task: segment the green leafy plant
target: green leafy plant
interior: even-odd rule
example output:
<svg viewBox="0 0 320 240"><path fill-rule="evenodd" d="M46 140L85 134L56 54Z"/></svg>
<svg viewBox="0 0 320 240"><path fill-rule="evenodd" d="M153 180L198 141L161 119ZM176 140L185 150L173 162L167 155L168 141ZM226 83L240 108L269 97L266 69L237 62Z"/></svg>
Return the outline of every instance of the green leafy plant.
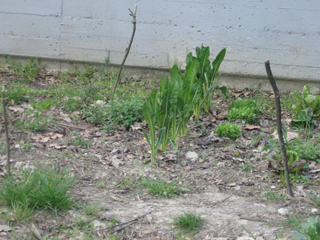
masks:
<svg viewBox="0 0 320 240"><path fill-rule="evenodd" d="M309 87L305 85L303 88L302 92L302 96L297 90L294 94L294 96L295 104L291 107L298 113L303 110L310 109L311 109L313 118L316 119L320 118L320 95L313 95L310 93L310 89Z"/></svg>
<svg viewBox="0 0 320 240"><path fill-rule="evenodd" d="M190 88L190 92L193 96L193 102L194 114L197 120L199 117L200 111L203 105L205 111L208 112L211 104L211 100L215 89L219 89L226 94L226 87L218 88L218 79L215 79L218 72L220 66L224 58L226 53L226 49L222 49L213 62L211 63L209 59L210 55L210 50L209 46L206 47L202 46L196 48L196 58L190 52L187 56L186 61L186 80ZM196 65L196 70L189 71L190 67L191 69Z"/></svg>
<svg viewBox="0 0 320 240"><path fill-rule="evenodd" d="M297 240L320 240L320 223L319 216L318 216L314 218L310 218L305 222L301 223L301 225L300 230L294 232L295 235Z"/></svg>
<svg viewBox="0 0 320 240"><path fill-rule="evenodd" d="M122 100L118 99L114 100L108 102L108 106L107 111L108 118L112 123L123 126L128 127L136 122L140 122L143 119L142 110L143 101L139 99L135 98L134 98L130 100Z"/></svg>
<svg viewBox="0 0 320 240"><path fill-rule="evenodd" d="M306 165L306 161L301 161L299 155L296 151L287 149L286 153L287 155L288 165L289 171L290 173L294 173L298 172ZM277 168L279 170L284 171L283 165L283 157L281 153L279 152L278 156L275 157L279 164Z"/></svg>
<svg viewBox="0 0 320 240"><path fill-rule="evenodd" d="M141 187L143 187L148 192L152 195L169 198L179 195L185 191L178 183L177 181L173 181L169 183L166 182L158 179L143 178L142 180Z"/></svg>
<svg viewBox="0 0 320 240"><path fill-rule="evenodd" d="M242 131L240 127L238 125L227 122L228 123L223 123L218 125L216 131L217 135L220 137L227 137L234 140L240 136Z"/></svg>
<svg viewBox="0 0 320 240"><path fill-rule="evenodd" d="M96 125L104 125L106 119L107 111L106 107L104 105L94 104L93 104L82 108L82 110L81 110L83 118L84 118L90 121L91 124Z"/></svg>
<svg viewBox="0 0 320 240"><path fill-rule="evenodd" d="M196 215L192 213L185 213L182 215L180 215L174 219L174 223L175 227L179 228L187 232L192 233L197 230L201 228L201 227L204 223L204 219L199 215Z"/></svg>
<svg viewBox="0 0 320 240"><path fill-rule="evenodd" d="M320 143L319 139L313 138L315 139L302 139L304 140L298 139L294 139L288 142L289 148L297 152L299 156L300 159L308 160L312 160L320 162Z"/></svg>
<svg viewBox="0 0 320 240"><path fill-rule="evenodd" d="M188 132L187 124L188 124L193 113L193 105L196 101L197 97L193 95L192 84L195 80L196 74L197 62L194 62L192 66L189 67L184 77L176 65L174 65L171 70L171 79L172 83L167 85L168 90L170 93L171 99L168 100L170 108L168 109L167 120L167 125L170 129L171 139L175 145L179 134L180 136L186 136ZM168 78L166 81L168 82Z"/></svg>
<svg viewBox="0 0 320 240"><path fill-rule="evenodd" d="M248 123L252 124L257 121L258 118L260 118L259 115L260 115L260 111L257 106L255 101L251 99L249 100L244 100L240 99L232 102L229 109L228 117L229 121L236 119L240 120L244 120Z"/></svg>
<svg viewBox="0 0 320 240"><path fill-rule="evenodd" d="M69 193L70 190L76 178L71 176L66 170L62 171L58 171L53 169L38 166L33 170L23 170L18 173L17 177L14 176L5 178L0 190L0 201L12 207L17 204L21 204L21 206L26 206L31 209L65 210L71 207L74 203Z"/></svg>
<svg viewBox="0 0 320 240"><path fill-rule="evenodd" d="M312 108L309 108L301 110L295 114L295 117L290 123L291 126L299 128L304 128L311 129L311 127L313 127L315 121L313 119L313 115Z"/></svg>
<svg viewBox="0 0 320 240"><path fill-rule="evenodd" d="M210 54L209 47L197 48L197 57L193 57L191 53L187 57L187 65L184 77L176 64L173 66L170 73L171 79L167 78L162 78L160 82L160 87L152 92L143 107L143 115L148 124L150 133L150 138L145 134L146 138L150 144L153 160L158 149L166 151L169 141L176 148L178 135L186 136L188 132L187 124L189 123L193 111L198 119L200 110L207 98L214 90L218 88L214 79L225 54L225 49L220 52L215 60L212 64L212 69L208 59ZM158 140L155 139L155 129L159 128Z"/></svg>
<svg viewBox="0 0 320 240"><path fill-rule="evenodd" d="M157 90L154 90L150 95L148 100L144 103L142 108L143 110L143 115L148 125L149 131L149 137L148 135L144 129L143 130L144 135L151 148L151 161L154 162L156 161L156 157L158 150L163 143L166 129L165 127L160 129L156 139L156 133L157 119L156 119L158 112L157 114L156 102L156 98Z"/></svg>

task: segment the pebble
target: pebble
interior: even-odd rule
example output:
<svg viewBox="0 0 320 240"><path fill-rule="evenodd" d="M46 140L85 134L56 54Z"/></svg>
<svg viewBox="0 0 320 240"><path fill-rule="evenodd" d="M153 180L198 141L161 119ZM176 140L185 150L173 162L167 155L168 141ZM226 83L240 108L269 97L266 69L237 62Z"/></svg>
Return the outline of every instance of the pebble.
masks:
<svg viewBox="0 0 320 240"><path fill-rule="evenodd" d="M196 152L188 151L185 155L186 158L190 160L195 160L199 158L198 154Z"/></svg>
<svg viewBox="0 0 320 240"><path fill-rule="evenodd" d="M278 208L278 213L282 215L286 215L289 214L289 210L285 208L280 208L279 210Z"/></svg>
<svg viewBox="0 0 320 240"><path fill-rule="evenodd" d="M311 210L312 213L317 213L318 211L318 209L314 208L312 209Z"/></svg>

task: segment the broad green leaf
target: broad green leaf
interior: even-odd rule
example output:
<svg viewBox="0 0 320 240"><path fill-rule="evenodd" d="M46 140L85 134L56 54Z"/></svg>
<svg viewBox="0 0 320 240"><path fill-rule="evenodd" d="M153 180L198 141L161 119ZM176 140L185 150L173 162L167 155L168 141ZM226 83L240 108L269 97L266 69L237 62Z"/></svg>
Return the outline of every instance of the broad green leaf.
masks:
<svg viewBox="0 0 320 240"><path fill-rule="evenodd" d="M158 137L156 143L156 149L159 149L160 145L162 145L164 141L166 129L164 126L163 129L162 127L158 133Z"/></svg>
<svg viewBox="0 0 320 240"><path fill-rule="evenodd" d="M316 231L319 238L320 238L320 221L316 223Z"/></svg>
<svg viewBox="0 0 320 240"><path fill-rule="evenodd" d="M199 65L199 61L197 60L193 62L192 63L189 69L187 70L185 80L186 78L186 81L190 89L191 90L196 80L196 78L198 71Z"/></svg>
<svg viewBox="0 0 320 240"><path fill-rule="evenodd" d="M310 89L306 84L303 88L302 94L303 92L303 97L306 98L309 94L310 96Z"/></svg>
<svg viewBox="0 0 320 240"><path fill-rule="evenodd" d="M295 236L298 237L299 240L308 240L302 233L294 231Z"/></svg>
<svg viewBox="0 0 320 240"><path fill-rule="evenodd" d="M221 64L224 59L226 53L226 49L224 49L226 48L222 49L218 55L216 57L212 64L213 68L214 68L214 72L212 77L214 78L218 72L219 69Z"/></svg>

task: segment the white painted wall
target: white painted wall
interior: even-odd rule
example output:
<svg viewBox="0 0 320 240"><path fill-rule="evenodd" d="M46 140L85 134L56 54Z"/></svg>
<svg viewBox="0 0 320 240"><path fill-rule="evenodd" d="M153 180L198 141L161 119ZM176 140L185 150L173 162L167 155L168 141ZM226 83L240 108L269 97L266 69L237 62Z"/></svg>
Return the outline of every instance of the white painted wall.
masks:
<svg viewBox="0 0 320 240"><path fill-rule="evenodd" d="M227 47L226 59L221 66L221 72L250 76L265 76L264 62L267 57L271 60L273 73L279 77L320 81L320 0L289 0L285 1L273 0L219 0L99 0L1 0L0 9L0 54L4 54L20 56L35 56L63 60L73 60L99 62L103 62L109 50L112 64L120 64L132 33L132 24L128 9L134 9L134 4L138 4L137 17L137 28L135 38L126 65L160 68L168 68L168 59L171 64L176 60L183 64L187 53L203 43L210 46L212 54L217 54L222 48Z"/></svg>

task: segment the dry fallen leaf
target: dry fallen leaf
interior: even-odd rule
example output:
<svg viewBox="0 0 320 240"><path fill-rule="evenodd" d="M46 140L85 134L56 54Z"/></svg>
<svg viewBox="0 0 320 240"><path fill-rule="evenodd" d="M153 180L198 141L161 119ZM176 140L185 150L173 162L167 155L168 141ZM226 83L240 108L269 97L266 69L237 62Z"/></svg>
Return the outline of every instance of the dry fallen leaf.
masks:
<svg viewBox="0 0 320 240"><path fill-rule="evenodd" d="M134 131L142 129L141 124L143 124L139 122L135 122L134 124L130 126L133 131Z"/></svg>
<svg viewBox="0 0 320 240"><path fill-rule="evenodd" d="M0 225L0 232L9 232L13 229L12 228L6 225Z"/></svg>
<svg viewBox="0 0 320 240"><path fill-rule="evenodd" d="M256 129L260 129L260 126L248 125L247 125L243 127L243 129L252 130Z"/></svg>
<svg viewBox="0 0 320 240"><path fill-rule="evenodd" d="M290 141L299 137L299 134L296 132L287 132L287 136L286 140L289 141ZM274 131L271 135L276 139L278 139L278 135L277 131L278 130Z"/></svg>

